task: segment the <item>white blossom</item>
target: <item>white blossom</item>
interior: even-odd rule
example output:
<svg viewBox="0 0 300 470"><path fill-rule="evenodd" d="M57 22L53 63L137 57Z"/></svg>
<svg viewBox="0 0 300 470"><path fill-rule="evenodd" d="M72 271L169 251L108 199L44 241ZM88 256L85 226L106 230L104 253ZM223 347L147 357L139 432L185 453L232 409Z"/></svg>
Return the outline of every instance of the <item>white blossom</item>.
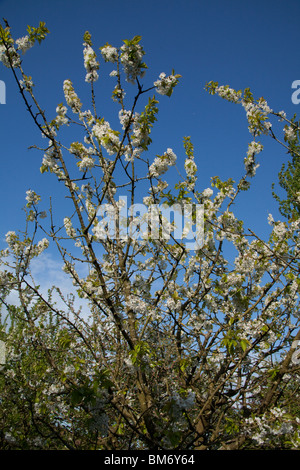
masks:
<svg viewBox="0 0 300 470"><path fill-rule="evenodd" d="M73 238L76 237L76 230L73 228L71 220L69 217L65 217L64 220L64 225L67 235Z"/></svg>
<svg viewBox="0 0 300 470"><path fill-rule="evenodd" d="M284 129L285 138L288 142L292 142L296 140L297 139L297 135L293 126L286 126Z"/></svg>
<svg viewBox="0 0 300 470"><path fill-rule="evenodd" d="M127 81L133 84L138 76L142 77L146 71L143 70L144 66L142 60L144 53L143 49L141 45L136 43L124 44L121 48L121 62L123 66Z"/></svg>
<svg viewBox="0 0 300 470"><path fill-rule="evenodd" d="M239 90L238 92L226 85L225 86L221 85L222 86L218 86L215 91L221 97L228 100L229 101L237 103L241 98L241 93Z"/></svg>
<svg viewBox="0 0 300 470"><path fill-rule="evenodd" d="M99 78L98 75L97 71L99 68L99 64L96 59L96 54L90 45L86 43L84 43L84 49L83 53L84 57L84 66L86 70L87 73L85 79L86 82L94 82Z"/></svg>
<svg viewBox="0 0 300 470"><path fill-rule="evenodd" d="M24 80L20 80L19 82L21 87L25 89L26 91L30 91L34 85L33 81L32 81L31 77L24 77Z"/></svg>
<svg viewBox="0 0 300 470"><path fill-rule="evenodd" d="M250 157L251 155L260 153L263 149L263 145L258 142L252 141L252 142L248 144L248 149L247 156Z"/></svg>
<svg viewBox="0 0 300 470"><path fill-rule="evenodd" d="M213 194L213 190L211 188L207 188L202 192L202 196L205 198L210 198Z"/></svg>
<svg viewBox="0 0 300 470"><path fill-rule="evenodd" d="M55 120L57 125L59 126L68 123L68 119L66 116L67 110L66 106L64 106L61 104L57 106L56 110L57 116Z"/></svg>
<svg viewBox="0 0 300 470"><path fill-rule="evenodd" d="M184 165L187 176L191 178L196 174L197 170L197 166L193 159L189 158L185 160L185 164Z"/></svg>
<svg viewBox="0 0 300 470"><path fill-rule="evenodd" d="M16 44L18 49L19 50L23 53L24 53L32 47L33 47L34 43L35 42L31 41L28 35L25 36L20 38L15 41Z"/></svg>
<svg viewBox="0 0 300 470"><path fill-rule="evenodd" d="M20 66L21 62L20 56L19 55L13 46L10 43L7 47L3 44L0 44L0 60L3 64L5 66L9 68L10 68L11 64L13 68L18 67Z"/></svg>
<svg viewBox="0 0 300 470"><path fill-rule="evenodd" d="M98 140L101 145L105 148L109 155L112 155L118 151L120 146L120 140L119 142L118 132L112 130L109 123L103 119L100 121L96 122L92 129L93 134Z"/></svg>
<svg viewBox="0 0 300 470"><path fill-rule="evenodd" d="M158 176L163 174L167 171L169 167L175 165L177 158L172 149L168 148L166 152L161 156L156 157L149 169L149 172L150 176L154 177L158 177Z"/></svg>
<svg viewBox="0 0 300 470"><path fill-rule="evenodd" d="M63 85L63 89L65 97L67 103L71 108L74 113L79 113L80 109L81 111L82 104L74 90L71 80L65 80Z"/></svg>
<svg viewBox="0 0 300 470"><path fill-rule="evenodd" d="M112 45L107 44L101 48L100 49L103 57L106 62L111 62L113 63L117 61L118 57L118 52L116 48L111 46Z"/></svg>
<svg viewBox="0 0 300 470"><path fill-rule="evenodd" d="M27 206L30 207L34 204L36 205L40 200L40 196L38 196L33 190L29 190L25 192L27 193L26 194Z"/></svg>
<svg viewBox="0 0 300 470"><path fill-rule="evenodd" d="M158 93L162 95L166 95L171 93L173 87L178 83L178 79L173 75L166 76L165 72L159 75L159 79L154 82L154 86L156 87Z"/></svg>

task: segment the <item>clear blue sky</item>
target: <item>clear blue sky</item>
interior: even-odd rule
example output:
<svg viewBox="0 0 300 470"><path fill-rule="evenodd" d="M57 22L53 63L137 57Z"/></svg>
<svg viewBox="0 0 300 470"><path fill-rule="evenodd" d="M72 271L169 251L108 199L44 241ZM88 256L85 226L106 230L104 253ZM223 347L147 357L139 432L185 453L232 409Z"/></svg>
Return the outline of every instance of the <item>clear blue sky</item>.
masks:
<svg viewBox="0 0 300 470"><path fill-rule="evenodd" d="M285 110L289 117L300 110L291 102L292 82L300 78L300 0L205 1L201 0L110 0L68 0L38 1L0 0L0 15L9 21L14 37L25 36L27 25L37 26L40 21L45 21L50 33L44 42L26 53L23 64L25 72L33 77L36 93L49 118L55 117L55 106L63 100L62 83L67 77L72 80L79 95L86 89L82 52L83 32L90 30L95 50L107 42L120 47L122 40L142 35L142 44L146 52L145 61L149 68L144 78L145 87L151 86L161 72L170 73L173 67L182 77L171 99L159 96L160 103L159 120L154 134L156 154L171 146L179 157L182 152L182 136L190 135L195 148L196 161L199 169L199 190L210 186L210 177L216 175L224 179L230 177L237 179L243 174L243 159L252 136L248 133L244 110L240 107L211 96L203 88L210 79L240 90L249 86L256 97L264 96L274 110ZM47 198L51 193L58 202L62 190L50 174L41 175L39 170L42 154L36 150L27 150L30 145L41 144L40 134L34 126L17 90L10 71L1 65L0 78L6 85L6 105L0 105L1 139L0 232L0 248L5 246L3 240L6 232L24 227L22 207L25 203L25 193L30 187L43 196L47 209ZM262 139L266 149L259 156L260 167L250 192L245 193L237 210L247 218L247 225L262 234L267 226L266 220L270 211L278 219L277 204L271 196L271 185L287 157L283 149L269 139ZM113 101L107 101L107 91L114 83L100 80L96 85L98 109L103 107L103 115L109 122ZM99 73L107 76L112 68L102 63Z"/></svg>

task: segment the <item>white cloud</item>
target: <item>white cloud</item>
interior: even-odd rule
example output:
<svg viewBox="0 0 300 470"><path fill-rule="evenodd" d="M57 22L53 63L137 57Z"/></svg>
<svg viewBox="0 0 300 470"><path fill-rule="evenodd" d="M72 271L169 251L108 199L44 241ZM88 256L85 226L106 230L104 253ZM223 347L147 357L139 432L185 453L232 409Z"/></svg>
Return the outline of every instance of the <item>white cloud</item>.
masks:
<svg viewBox="0 0 300 470"><path fill-rule="evenodd" d="M71 293L75 295L74 308L78 311L81 307L82 311L82 318L86 317L89 312L88 301L79 297L73 284L71 277L62 270L63 263L61 260L57 259L49 252L44 252L36 258L32 260L30 267L31 279L28 275L27 280L29 284L33 285L33 280L35 286L39 286L38 291L42 297L46 300L48 299L48 290L54 286L58 288L66 300ZM63 301L56 290L53 290L52 300L56 302L56 307L63 310L69 309ZM7 303L16 306L20 304L18 292L12 291L6 299ZM6 309L3 307L2 314L2 320L4 320L6 313ZM83 271L80 275L84 276ZM9 271L13 271L10 268Z"/></svg>

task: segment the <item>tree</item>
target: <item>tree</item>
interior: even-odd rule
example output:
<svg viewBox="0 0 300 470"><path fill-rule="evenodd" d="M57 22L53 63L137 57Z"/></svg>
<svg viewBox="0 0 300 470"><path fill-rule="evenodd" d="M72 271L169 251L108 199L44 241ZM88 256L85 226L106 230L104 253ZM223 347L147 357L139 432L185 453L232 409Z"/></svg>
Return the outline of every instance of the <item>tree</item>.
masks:
<svg viewBox="0 0 300 470"><path fill-rule="evenodd" d="M291 160L288 161L287 165L283 164L278 176L279 176L279 181L280 187L286 192L286 198L282 199L273 191L275 199L279 202L280 212L284 217L298 219L300 214L300 156L299 133L299 124L296 120L296 115L294 115L292 119L288 121L284 128L284 140L286 143L287 153L291 155Z"/></svg>
<svg viewBox="0 0 300 470"><path fill-rule="evenodd" d="M63 184L71 207L62 224L56 220L51 203L47 213L40 208L42 198L30 189L26 196L26 225L23 231L6 233L7 249L1 251L0 299L10 322L1 326L1 339L6 343L6 360L0 375L1 447L7 449L196 449L299 448L299 362L296 356L299 339L299 219L288 222L269 220L271 227L269 240L262 240L251 230L247 231L231 210L240 193L248 190L257 168L256 156L263 148L257 137L271 132L269 117L285 118L283 113L274 113L263 98L255 100L250 90L238 91L214 82L207 83L207 91L244 106L251 136L245 163L245 175L237 182L213 177L209 188L199 188L193 145L189 136L183 138L184 159L180 163L171 147L153 159L150 150L152 129L157 120L158 106L157 94L171 96L180 79L179 74L160 75L153 85L145 89L141 82L147 68L140 36L125 41L119 49L107 43L99 50L104 61L115 65L110 75L117 81L111 97L118 107L116 130L97 112L96 97L99 64L89 32L84 34L84 61L87 82L91 90L91 108L85 111L71 81L66 79L63 85L66 104L58 104L55 117L50 121L33 93L33 79L24 73L20 54L44 39L48 31L43 22L36 28L28 27L27 35L14 41L9 26L1 27L1 61L11 70L31 118L46 140L40 173L50 173ZM65 272L72 278L76 291L68 295L55 286L44 295L32 275L31 264L51 243L57 246ZM125 99L125 88L135 85L137 91L130 108ZM225 256L225 242L231 244L237 253L233 265ZM173 188L168 176L176 164L181 175ZM88 301L88 313L75 308L75 297ZM66 133L73 125L77 140L68 143ZM11 293L17 294L19 302L16 307L8 300ZM140 97L148 95L148 103L140 110Z"/></svg>

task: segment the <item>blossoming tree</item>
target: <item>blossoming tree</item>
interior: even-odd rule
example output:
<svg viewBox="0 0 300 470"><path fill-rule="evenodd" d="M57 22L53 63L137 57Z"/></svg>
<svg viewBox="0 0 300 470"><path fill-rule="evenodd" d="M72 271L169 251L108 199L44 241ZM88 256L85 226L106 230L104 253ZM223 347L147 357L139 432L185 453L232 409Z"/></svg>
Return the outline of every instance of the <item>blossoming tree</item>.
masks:
<svg viewBox="0 0 300 470"><path fill-rule="evenodd" d="M280 213L289 219L292 218L296 219L299 217L300 209L300 156L299 133L299 128L296 119L296 115L284 126L284 144L287 149L287 153L290 153L291 158L288 162L283 164L280 172L279 173L279 182L280 186L286 193L285 199L280 198L275 192L273 192L274 196L279 202ZM273 183L273 188L276 186Z"/></svg>
<svg viewBox="0 0 300 470"><path fill-rule="evenodd" d="M157 119L159 95L171 96L180 79L180 75L162 73L152 85L145 88L141 83L147 68L140 36L127 40L118 48L108 44L100 48L100 57L114 68L110 74L115 83L112 94L118 124L114 129L96 107L96 83L99 78L99 61L89 33L85 32L83 53L87 84L91 91L91 108L85 110L70 78L63 82L65 102L57 105L55 116L50 120L35 96L33 78L24 73L22 54L49 33L43 22L36 28L28 27L27 36L14 40L9 26L1 27L0 59L10 69L32 119L46 141L40 170L44 178L48 172L64 186L71 208L62 221L56 221L53 207L41 208L41 198L31 189L26 194L26 226L23 232L10 231L6 234L7 248L1 252L0 299L7 322L2 321L0 333L6 349L0 375L0 440L2 449L193 449L299 448L299 364L297 348L299 340L299 218L289 222L275 221L269 216L270 234L268 241L261 239L235 216L232 209L242 191L248 191L258 166L257 155L264 149L258 139L261 134L275 137L271 126L272 118L290 125L285 113L273 111L262 97L256 101L249 89L240 92L212 81L206 85L209 92L244 107L251 137L244 161L246 174L237 182L213 177L209 188L199 188L193 144L188 136L183 138L183 173L174 186L168 175L177 164L177 157L171 147L155 157L151 154L151 131ZM31 273L31 264L51 243L56 246L65 271L73 281L74 293L66 293L54 285L45 296ZM189 209L189 223L177 238L175 222L167 219L165 209ZM191 246L186 242L198 234L190 230L197 221L197 206L202 208L201 242ZM124 194L129 194L131 211L127 217L120 216L124 207ZM130 105L126 100L125 89L135 86L137 92ZM230 244L236 254L231 263L226 257L225 244ZM73 127L77 138L69 143L64 131ZM88 303L88 311L76 308L76 298ZM17 305L8 300L12 292L19 297ZM142 107L140 97L148 95L148 103Z"/></svg>

